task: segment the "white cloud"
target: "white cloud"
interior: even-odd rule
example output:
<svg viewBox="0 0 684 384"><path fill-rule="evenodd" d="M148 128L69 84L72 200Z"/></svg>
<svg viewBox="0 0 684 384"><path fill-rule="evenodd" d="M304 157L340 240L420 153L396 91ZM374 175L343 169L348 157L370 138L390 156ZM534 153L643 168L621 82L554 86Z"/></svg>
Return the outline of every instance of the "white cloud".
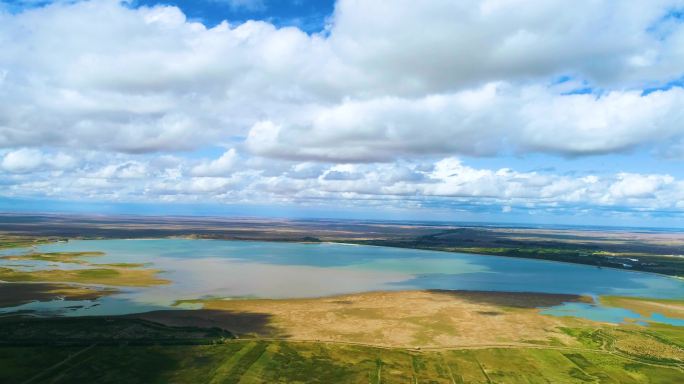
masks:
<svg viewBox="0 0 684 384"><path fill-rule="evenodd" d="M127 161L119 164L110 164L90 174L90 177L94 178L109 179L140 179L149 176L148 167L147 165L138 161Z"/></svg>
<svg viewBox="0 0 684 384"><path fill-rule="evenodd" d="M40 151L31 149L22 149L14 151L8 153L3 157L1 165L4 170L14 173L21 173L33 171L43 164L42 154Z"/></svg>
<svg viewBox="0 0 684 384"><path fill-rule="evenodd" d="M591 95L574 95L566 96L540 95L539 99L525 104L522 108L522 117L526 123L521 133L526 146L531 149L574 155L620 152L642 145L655 144L666 146L673 140L684 137L684 89L674 88L667 91L657 91L644 96L640 91L613 91L599 97Z"/></svg>
<svg viewBox="0 0 684 384"><path fill-rule="evenodd" d="M501 212L528 206L616 207L681 210L683 181L657 169L568 174L468 166L467 156L525 156L536 152L566 158L619 153L637 153L656 162L682 158L684 138L684 90L677 85L651 93L642 91L681 79L684 74L684 22L666 19L667 12L684 6L680 0L626 1L578 0L570 7L562 0L466 0L384 1L339 0L325 33L310 35L296 28L277 28L269 22L222 23L212 28L189 20L178 8L165 6L133 8L116 0L61 2L21 12L0 12L0 168L5 196L73 196L115 200L251 202L311 202L328 200L417 207L446 200L466 204L497 204ZM236 7L262 9L263 0L224 0ZM230 147L218 158L197 160L196 153Z"/></svg>
<svg viewBox="0 0 684 384"><path fill-rule="evenodd" d="M386 161L405 156L442 154L493 155L511 149L520 153L539 152L574 156L621 152L648 145L668 147L672 141L684 139L684 90L678 88L642 95L640 91L613 91L600 96L588 94L558 95L549 87L531 86L520 88L504 83L492 83L477 89L448 94L431 95L415 99L388 97L363 101L346 101L332 107L306 111L301 118L290 122L263 121L254 125L247 138L247 145L255 154L285 158L339 161Z"/></svg>
<svg viewBox="0 0 684 384"><path fill-rule="evenodd" d="M669 185L673 184L675 180L672 176L666 175L645 175L625 173L621 173L617 175L617 180L610 186L609 191L610 195L615 198L641 198L654 197L656 193Z"/></svg>
<svg viewBox="0 0 684 384"><path fill-rule="evenodd" d="M615 120L615 111L625 107L633 115L648 117L654 107L677 107L681 94L669 93L661 97L627 100L630 90L682 77L684 29L680 23L653 29L668 11L680 2L662 0L634 3L582 0L569 9L564 1L535 1L522 6L516 2L475 0L456 2L442 0L381 2L339 0L328 36L307 34L295 28L277 28L266 22L251 21L238 25L221 24L211 29L187 20L177 8L164 6L131 9L114 0L98 0L54 5L14 14L0 13L0 36L5 38L0 58L3 86L0 90L0 147L41 146L47 141L56 147L93 148L134 153L196 149L245 133L256 124L272 122L285 131L303 129L300 125L319 125L341 130L338 145L348 147L346 158L365 157L363 145L379 148L388 135L397 148L381 148L381 152L401 152L402 144L394 139L418 128L440 139L476 130L484 132L471 138L473 145L440 145L432 151L429 139L408 147L408 151L460 154L488 153L501 145L494 136L524 109L527 113L517 126L528 124L534 135L556 135L555 125L544 118L547 111L575 121L562 128L565 136L582 135L605 124L625 123ZM609 90L604 99L560 97L560 88L546 89L544 85L561 75L570 75ZM610 152L631 145L602 139L587 147L585 143L538 143L539 150L576 154ZM681 130L679 115L652 122L639 134L654 142L659 131ZM395 132L377 128L377 119L404 107L410 120L397 127ZM484 84L507 84L505 95L489 95ZM492 102L506 104L497 121L489 121ZM461 109L451 113L447 107L430 102L458 102ZM337 124L326 120L347 113L358 113ZM308 122L300 117L312 111L320 120ZM567 108L587 116L562 115ZM432 116L421 122L420 115L426 111ZM306 157L326 157L314 152ZM372 130L360 138L358 132ZM283 131L280 136L297 136ZM536 87L542 90L524 95Z"/></svg>
<svg viewBox="0 0 684 384"><path fill-rule="evenodd" d="M447 92L453 89L494 80L545 76L566 72L579 74L601 85L634 84L682 75L674 63L681 62L681 49L675 43L674 35L682 31L681 25L672 25L672 34L664 41L657 41L660 37L649 31L670 10L682 5L679 1L658 0L645 2L595 1L587 0L575 1L571 7L561 0L509 1L488 1L474 0L458 1L440 0L416 2L408 0L367 2L363 0L338 1L330 38L335 50L344 60L364 69L365 76L396 92ZM635 66L634 57L649 58L638 62Z"/></svg>
<svg viewBox="0 0 684 384"><path fill-rule="evenodd" d="M210 161L206 161L194 167L191 172L194 176L220 176L229 174L235 165L238 157L235 149L230 149L217 159Z"/></svg>
<svg viewBox="0 0 684 384"><path fill-rule="evenodd" d="M34 196L107 198L126 201L190 201L239 203L284 201L300 203L321 200L351 204L367 204L370 200L390 206L412 204L419 207L433 199L449 199L455 203L497 207L498 210L529 207L565 207L569 209L585 209L592 206L625 209L652 209L681 210L680 202L684 197L684 181L667 174L620 173L571 176L544 172L522 172L507 168L493 169L472 167L453 157L422 163L407 162L359 164L331 164L324 166L312 163L281 162L270 168L268 163L254 164L243 162L232 168L228 176L197 176L196 167L178 167L172 162L157 162L151 157L144 161L132 160L117 155L89 161L99 161L99 165L90 164L62 171L57 178L48 172L37 171L40 166L31 164L34 174L24 168L12 178L6 180L4 194L11 196ZM233 152L229 150L214 161L205 160L198 165L218 164ZM89 155L83 152L79 158L83 162Z"/></svg>
<svg viewBox="0 0 684 384"><path fill-rule="evenodd" d="M52 170L64 170L75 166L75 160L70 156L63 153L46 154L39 150L27 148L23 148L8 152L3 156L0 164L0 168L5 171L11 173L28 173L37 171Z"/></svg>

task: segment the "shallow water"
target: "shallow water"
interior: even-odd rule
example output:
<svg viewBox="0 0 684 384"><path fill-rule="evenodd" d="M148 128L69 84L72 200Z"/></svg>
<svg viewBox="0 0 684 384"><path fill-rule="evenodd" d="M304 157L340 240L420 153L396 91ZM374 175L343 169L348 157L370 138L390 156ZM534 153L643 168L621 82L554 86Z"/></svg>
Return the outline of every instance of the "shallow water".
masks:
<svg viewBox="0 0 684 384"><path fill-rule="evenodd" d="M658 313L653 314L651 317L644 317L639 314L624 308L607 307L596 304L580 303L564 303L558 306L552 307L541 311L542 314L557 316L567 316L580 317L595 321L614 323L623 323L627 322L645 325L649 322L655 322L678 326L684 326L684 320L680 319L671 318Z"/></svg>
<svg viewBox="0 0 684 384"><path fill-rule="evenodd" d="M107 255L89 259L95 263L149 263L151 268L164 270L160 277L173 281L171 285L143 288L125 288L121 293L98 300L97 304L77 302L32 303L1 311L30 310L68 315L133 313L169 307L178 300L208 297L252 297L273 298L312 297L377 290L442 289L534 292L599 295L605 294L660 298L684 298L684 281L657 275L563 263L502 257L341 244L312 244L176 239L157 239L153 240L89 240L36 246L38 252L69 252L102 251ZM0 260L0 266L19 264L38 269L59 267L80 268L74 264L54 263ZM591 310L581 306L569 306L551 314L565 315L570 314L583 317L596 316ZM0 252L5 255L27 252L27 248ZM621 315L606 318L616 319Z"/></svg>

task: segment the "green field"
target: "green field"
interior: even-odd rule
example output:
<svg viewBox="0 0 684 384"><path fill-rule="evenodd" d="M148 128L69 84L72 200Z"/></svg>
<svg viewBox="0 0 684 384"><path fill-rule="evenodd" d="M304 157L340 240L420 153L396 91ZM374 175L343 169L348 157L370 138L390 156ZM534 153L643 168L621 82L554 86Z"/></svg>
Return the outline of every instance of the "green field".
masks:
<svg viewBox="0 0 684 384"><path fill-rule="evenodd" d="M0 383L29 383L221 383L495 383L677 383L684 377L681 368L656 365L608 353L541 348L525 348L424 351L379 348L318 343L297 343L245 340L216 345L192 346L142 346L46 347L0 347Z"/></svg>
<svg viewBox="0 0 684 384"><path fill-rule="evenodd" d="M237 339L225 330L188 327L170 327L147 321L125 317L42 319L13 317L0 320L0 383L374 383L678 383L684 376L682 328L662 326L650 328L569 328L562 330L579 342L575 346L522 344L517 346L419 349L415 348L394 348L331 342L274 340L270 339Z"/></svg>

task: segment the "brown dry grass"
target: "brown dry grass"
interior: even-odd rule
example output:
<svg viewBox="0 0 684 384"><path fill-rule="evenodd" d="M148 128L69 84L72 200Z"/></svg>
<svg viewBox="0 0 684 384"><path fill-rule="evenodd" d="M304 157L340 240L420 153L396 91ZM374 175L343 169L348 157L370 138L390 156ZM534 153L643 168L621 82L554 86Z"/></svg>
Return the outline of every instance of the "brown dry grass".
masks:
<svg viewBox="0 0 684 384"><path fill-rule="evenodd" d="M474 346L525 342L575 344L574 339L559 331L558 327L585 324L582 320L540 315L535 308L516 308L492 304L491 296L488 300L478 301L471 295L464 293L461 298L457 292L404 291L400 292L374 292L314 299L260 300L204 300L204 309L229 311L237 313L259 313L269 315L273 326L292 339L349 342L388 346L421 347ZM511 293L501 293L510 297Z"/></svg>

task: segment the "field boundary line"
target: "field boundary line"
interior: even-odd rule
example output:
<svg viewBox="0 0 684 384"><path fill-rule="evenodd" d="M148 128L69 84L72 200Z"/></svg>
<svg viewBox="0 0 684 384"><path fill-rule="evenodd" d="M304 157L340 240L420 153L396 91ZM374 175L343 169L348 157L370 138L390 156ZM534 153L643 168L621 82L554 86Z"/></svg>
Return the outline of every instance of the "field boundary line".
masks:
<svg viewBox="0 0 684 384"><path fill-rule="evenodd" d="M71 360L88 351L96 346L96 343L89 346L70 355L63 360L46 369L34 376L23 382L22 384L29 384L39 379L46 374L54 370L59 368L63 365L67 363Z"/></svg>

